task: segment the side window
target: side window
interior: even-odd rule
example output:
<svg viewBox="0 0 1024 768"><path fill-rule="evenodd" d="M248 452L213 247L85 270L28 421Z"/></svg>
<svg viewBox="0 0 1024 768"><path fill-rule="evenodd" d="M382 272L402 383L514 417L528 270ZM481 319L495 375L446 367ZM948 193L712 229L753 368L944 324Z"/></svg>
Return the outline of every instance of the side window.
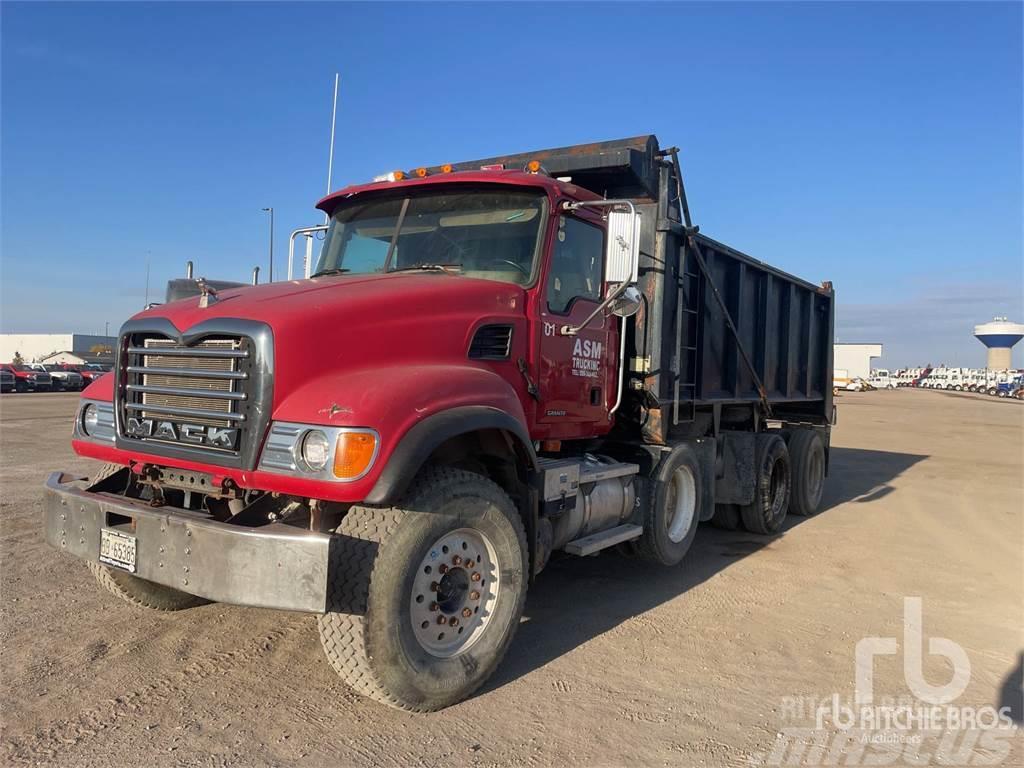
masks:
<svg viewBox="0 0 1024 768"><path fill-rule="evenodd" d="M560 227L555 245L547 289L547 304L550 311L565 315L574 299L583 298L599 302L602 296L603 276L604 232L600 228L569 216L563 216L560 220Z"/></svg>

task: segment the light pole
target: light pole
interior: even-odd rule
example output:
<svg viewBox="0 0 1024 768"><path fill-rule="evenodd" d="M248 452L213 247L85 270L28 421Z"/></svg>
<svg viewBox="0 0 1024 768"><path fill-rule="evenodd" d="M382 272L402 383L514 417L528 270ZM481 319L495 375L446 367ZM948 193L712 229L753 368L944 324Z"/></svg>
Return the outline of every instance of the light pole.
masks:
<svg viewBox="0 0 1024 768"><path fill-rule="evenodd" d="M274 227L274 211L273 207L266 207L261 210L270 213L270 232L269 255L269 263L268 282L273 282L273 249Z"/></svg>

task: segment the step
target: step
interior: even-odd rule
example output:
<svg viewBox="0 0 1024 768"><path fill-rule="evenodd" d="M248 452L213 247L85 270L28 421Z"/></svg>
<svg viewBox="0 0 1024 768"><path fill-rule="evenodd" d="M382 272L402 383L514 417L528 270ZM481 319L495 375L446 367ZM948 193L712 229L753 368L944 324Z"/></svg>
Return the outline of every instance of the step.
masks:
<svg viewBox="0 0 1024 768"><path fill-rule="evenodd" d="M631 524L624 524L613 528L603 531L569 542L564 546L564 550L571 554L581 556L589 555L611 546L638 538L643 534L643 526Z"/></svg>

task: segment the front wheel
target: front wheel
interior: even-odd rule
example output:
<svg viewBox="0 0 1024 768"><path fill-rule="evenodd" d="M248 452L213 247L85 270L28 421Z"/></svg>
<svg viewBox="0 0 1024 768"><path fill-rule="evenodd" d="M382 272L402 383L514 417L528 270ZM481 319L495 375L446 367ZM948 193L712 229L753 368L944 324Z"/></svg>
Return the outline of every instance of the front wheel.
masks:
<svg viewBox="0 0 1024 768"><path fill-rule="evenodd" d="M106 566L98 562L88 562L89 567L98 584L112 594L134 606L158 611L169 612L183 610L209 603L205 599L136 577L118 569Z"/></svg>
<svg viewBox="0 0 1024 768"><path fill-rule="evenodd" d="M521 618L527 587L527 547L522 521L510 497L491 480L465 470L433 466L421 472L398 508L351 507L340 524L338 544L332 554L327 613L319 619L320 639L329 662L342 679L358 693L397 708L419 712L436 711L469 697L493 673L507 650Z"/></svg>

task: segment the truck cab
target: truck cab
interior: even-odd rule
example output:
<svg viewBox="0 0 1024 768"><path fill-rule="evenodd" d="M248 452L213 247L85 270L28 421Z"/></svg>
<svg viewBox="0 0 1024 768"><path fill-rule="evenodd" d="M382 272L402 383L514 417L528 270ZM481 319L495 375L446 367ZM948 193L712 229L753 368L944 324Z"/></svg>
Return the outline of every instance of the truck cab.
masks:
<svg viewBox="0 0 1024 768"><path fill-rule="evenodd" d="M114 369L83 391L71 441L77 453L106 463L88 482L54 471L44 489L47 540L87 562L100 585L135 605L179 611L209 600L318 614L323 650L335 671L358 691L389 705L416 711L436 710L469 696L494 670L512 641L528 588L555 553L581 557L620 545L645 560L672 567L687 556L702 521L763 535L779 534L788 513L816 514L828 465L832 401L833 288L807 283L700 234L690 219L676 154L647 137L392 172L331 194L317 204L327 217L321 254L300 279L225 289L197 279L197 294L149 308L121 327Z"/></svg>

